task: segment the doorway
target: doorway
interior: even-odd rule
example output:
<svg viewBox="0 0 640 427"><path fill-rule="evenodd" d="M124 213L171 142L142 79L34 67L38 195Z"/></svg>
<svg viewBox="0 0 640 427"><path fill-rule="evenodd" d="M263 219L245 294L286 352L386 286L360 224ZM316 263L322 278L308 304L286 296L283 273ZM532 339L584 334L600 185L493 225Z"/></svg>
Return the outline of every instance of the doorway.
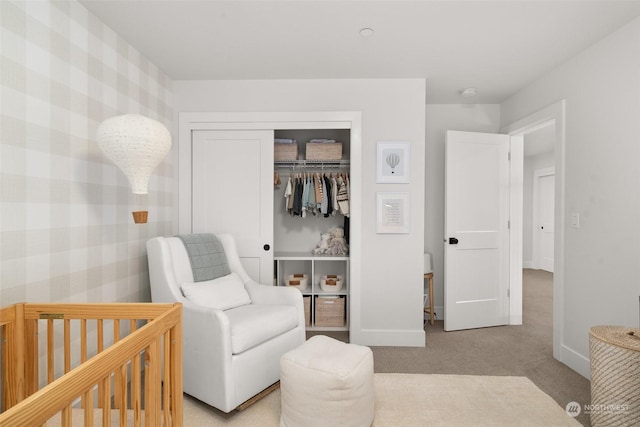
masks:
<svg viewBox="0 0 640 427"><path fill-rule="evenodd" d="M549 126L553 126L554 144L553 160L555 169L554 190L554 242L553 306L553 357L566 364L572 356L563 349L562 345L563 341L564 308L564 225L562 220L565 214L564 189L565 185L564 168L565 101L561 100L528 116L502 128L502 133L522 137L523 145L526 136ZM518 197L523 195L524 187L515 186L512 190L512 196ZM522 256L516 261L511 261L515 265L522 265ZM512 310L522 309L521 305L517 307L512 306Z"/></svg>
<svg viewBox="0 0 640 427"><path fill-rule="evenodd" d="M532 132L524 135L523 188L523 249L522 254L523 268L542 269L553 273L554 241L554 234L555 156L555 121Z"/></svg>

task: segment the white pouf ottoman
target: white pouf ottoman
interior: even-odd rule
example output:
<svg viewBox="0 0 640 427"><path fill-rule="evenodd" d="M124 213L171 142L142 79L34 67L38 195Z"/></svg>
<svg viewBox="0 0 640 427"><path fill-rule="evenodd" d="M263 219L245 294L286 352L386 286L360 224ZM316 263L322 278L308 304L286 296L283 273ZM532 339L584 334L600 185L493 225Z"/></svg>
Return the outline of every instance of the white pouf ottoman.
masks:
<svg viewBox="0 0 640 427"><path fill-rule="evenodd" d="M283 355L281 359L281 412L280 425L288 427L336 426L345 427L349 426L358 427L369 426L373 423L374 414L373 353L368 347L344 343L320 334L312 337L299 347Z"/></svg>

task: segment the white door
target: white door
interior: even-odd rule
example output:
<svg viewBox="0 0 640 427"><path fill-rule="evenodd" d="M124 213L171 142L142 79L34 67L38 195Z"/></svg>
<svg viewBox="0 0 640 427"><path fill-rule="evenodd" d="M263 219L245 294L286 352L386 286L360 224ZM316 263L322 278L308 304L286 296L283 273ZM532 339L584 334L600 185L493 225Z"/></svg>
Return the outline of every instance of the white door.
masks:
<svg viewBox="0 0 640 427"><path fill-rule="evenodd" d="M274 134L272 130L259 130L233 131L205 130L192 132L192 232L229 233L234 235L242 263L250 277L263 284L273 284L273 142Z"/></svg>
<svg viewBox="0 0 640 427"><path fill-rule="evenodd" d="M445 225L444 327L446 331L503 325L509 322L509 232L508 228L509 212L509 153L510 137L506 135L448 131L446 140Z"/></svg>
<svg viewBox="0 0 640 427"><path fill-rule="evenodd" d="M539 223L539 252L540 268L550 272L554 272L554 234L555 230L554 223L554 199L555 175L544 175L539 177L539 187L540 194L539 198L540 202Z"/></svg>

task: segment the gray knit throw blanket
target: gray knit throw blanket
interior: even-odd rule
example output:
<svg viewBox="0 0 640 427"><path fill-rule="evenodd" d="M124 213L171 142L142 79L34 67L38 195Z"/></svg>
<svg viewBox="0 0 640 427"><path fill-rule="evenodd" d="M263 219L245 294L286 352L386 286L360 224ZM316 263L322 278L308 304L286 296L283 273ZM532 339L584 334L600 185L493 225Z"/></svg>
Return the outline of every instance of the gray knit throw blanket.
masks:
<svg viewBox="0 0 640 427"><path fill-rule="evenodd" d="M194 234L176 235L182 241L189 257L195 282L211 280L230 274L230 271L223 246L216 236L210 233L203 233L199 234Z"/></svg>

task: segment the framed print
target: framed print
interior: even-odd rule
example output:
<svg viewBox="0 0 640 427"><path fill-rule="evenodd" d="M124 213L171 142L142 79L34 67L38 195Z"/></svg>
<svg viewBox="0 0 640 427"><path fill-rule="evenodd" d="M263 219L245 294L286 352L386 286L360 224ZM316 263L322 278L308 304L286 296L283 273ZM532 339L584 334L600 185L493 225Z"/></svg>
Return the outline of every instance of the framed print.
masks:
<svg viewBox="0 0 640 427"><path fill-rule="evenodd" d="M410 232L409 219L410 201L408 192L378 192L376 195L376 232L379 234L406 234Z"/></svg>
<svg viewBox="0 0 640 427"><path fill-rule="evenodd" d="M410 165L409 150L410 144L407 142L377 142L377 166L376 183L409 183L409 163Z"/></svg>

